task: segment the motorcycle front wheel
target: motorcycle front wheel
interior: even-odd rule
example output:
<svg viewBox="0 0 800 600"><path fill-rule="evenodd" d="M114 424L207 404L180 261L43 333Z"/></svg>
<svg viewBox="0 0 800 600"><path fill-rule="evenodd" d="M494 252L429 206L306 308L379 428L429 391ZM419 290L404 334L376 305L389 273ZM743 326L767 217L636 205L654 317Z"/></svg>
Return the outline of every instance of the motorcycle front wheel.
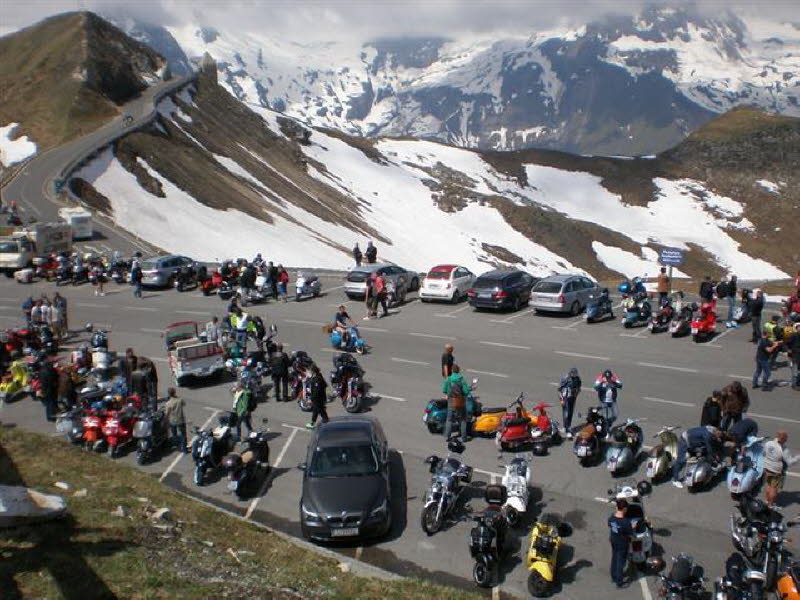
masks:
<svg viewBox="0 0 800 600"><path fill-rule="evenodd" d="M491 587L492 579L492 570L488 564L484 561L480 560L473 566L473 579L478 586L485 588Z"/></svg>
<svg viewBox="0 0 800 600"><path fill-rule="evenodd" d="M345 403L345 408L348 413L356 413L360 412L361 406L361 401L360 397L356 397L350 396Z"/></svg>
<svg viewBox="0 0 800 600"><path fill-rule="evenodd" d="M147 463L148 456L146 451L140 449L137 453L137 459L136 461L139 466L143 465Z"/></svg>
<svg viewBox="0 0 800 600"><path fill-rule="evenodd" d="M301 394L298 398L298 405L301 410L305 412L310 412L312 408L310 399L303 397Z"/></svg>
<svg viewBox="0 0 800 600"><path fill-rule="evenodd" d="M424 532L429 536L438 532L442 524L440 519L437 519L437 512L438 506L435 504L430 504L424 508L421 517L421 526Z"/></svg>
<svg viewBox="0 0 800 600"><path fill-rule="evenodd" d="M520 513L514 508L509 505L506 509L506 519L508 523L511 527L517 527L520 522Z"/></svg>

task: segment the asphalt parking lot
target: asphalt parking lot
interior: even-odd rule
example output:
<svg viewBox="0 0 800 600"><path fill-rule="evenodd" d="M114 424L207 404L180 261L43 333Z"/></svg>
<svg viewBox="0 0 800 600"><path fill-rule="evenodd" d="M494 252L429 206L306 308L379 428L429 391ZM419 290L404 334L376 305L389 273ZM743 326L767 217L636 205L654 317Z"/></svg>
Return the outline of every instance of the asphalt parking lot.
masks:
<svg viewBox="0 0 800 600"><path fill-rule="evenodd" d="M695 426L699 421L702 403L712 390L739 378L748 388L754 363L748 328L723 331L709 343L699 344L643 330L624 330L617 320L587 325L581 317L535 316L529 308L515 313L474 313L468 305L422 304L414 296L384 319L363 321L360 329L373 352L358 359L366 371L365 379L371 386L370 414L381 420L393 449L394 528L386 539L356 547L334 547L346 557L357 558L403 575L412 574L473 588L467 537L472 524L466 514L483 509L482 485L499 477L508 454L500 458L492 440L471 440L462 459L476 471L464 517L430 538L420 529L419 518L429 475L423 460L427 455L444 452L442 437L430 435L420 420L427 400L440 395L439 359L444 343L454 343L456 360L470 377L479 378L478 396L485 405L509 404L522 391L531 400L557 403L555 383L570 367L577 366L585 384L576 410L583 413L597 402L590 384L601 370L611 368L625 383L619 399L620 418L642 417L647 445L661 425ZM542 512L555 512L573 524L574 532L562 548L558 598L651 598L657 594L657 580L643 577L620 592L610 583L606 491L614 481L603 466L581 468L568 443L532 460L534 487L528 523ZM262 403L253 419L269 418L272 471L260 496L240 502L228 492L222 480L197 489L191 479L192 458L171 454L144 468L168 484L289 533L299 535L298 510L301 474L295 466L304 460L309 433L303 427L308 418L295 403ZM110 284L107 297L96 298L90 285L59 288L69 301L71 327L90 321L109 330L111 347L120 352L129 347L157 361L163 390L169 380L160 332L171 322L187 320L207 321L213 313L221 315L227 305L214 296L207 298L196 292L148 291L142 300L133 299L130 287ZM682 550L693 555L712 581L721 571L725 559L732 550L727 521L733 506L723 480L710 490L694 494L661 483L645 503L666 559ZM327 374L334 353L321 329L343 300L340 277L323 277L324 297L306 301L262 305L248 309L279 328L278 338L290 349L306 349ZM751 415L766 436L781 428L790 433L789 447L800 449L800 394L781 384L770 391L751 391ZM191 423L203 427L231 405L229 382L183 389ZM528 529L519 528L520 547L505 564L493 596L528 597L524 564ZM54 293L54 284L38 283L27 286L0 280L0 327L20 322L20 302L28 294ZM3 407L1 421L41 431L55 432L43 419L41 405L26 399ZM791 473L780 501L793 517L800 473ZM360 322L365 310L358 302L347 303L351 316ZM327 407L331 416L345 412L336 400ZM788 366L774 373L777 381L788 381ZM631 478L644 478L643 465ZM132 455L120 459L133 464ZM560 409L552 409L560 422Z"/></svg>

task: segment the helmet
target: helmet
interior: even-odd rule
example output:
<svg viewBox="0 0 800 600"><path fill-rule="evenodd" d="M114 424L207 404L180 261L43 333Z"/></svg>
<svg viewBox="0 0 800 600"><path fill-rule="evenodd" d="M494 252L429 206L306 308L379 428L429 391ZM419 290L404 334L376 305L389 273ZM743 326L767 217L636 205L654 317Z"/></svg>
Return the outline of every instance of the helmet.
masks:
<svg viewBox="0 0 800 600"><path fill-rule="evenodd" d="M606 369L603 373L603 375L605 378L609 378L613 377L613 374L611 370L610 369Z"/></svg>

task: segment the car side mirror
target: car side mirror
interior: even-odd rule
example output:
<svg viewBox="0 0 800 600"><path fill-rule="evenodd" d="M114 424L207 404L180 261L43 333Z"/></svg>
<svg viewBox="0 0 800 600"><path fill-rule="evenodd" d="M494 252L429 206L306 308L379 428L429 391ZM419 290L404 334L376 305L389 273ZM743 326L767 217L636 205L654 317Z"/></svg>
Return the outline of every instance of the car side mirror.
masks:
<svg viewBox="0 0 800 600"><path fill-rule="evenodd" d="M307 463L303 462L304 463L300 463L297 465L297 469L304 472L307 470Z"/></svg>

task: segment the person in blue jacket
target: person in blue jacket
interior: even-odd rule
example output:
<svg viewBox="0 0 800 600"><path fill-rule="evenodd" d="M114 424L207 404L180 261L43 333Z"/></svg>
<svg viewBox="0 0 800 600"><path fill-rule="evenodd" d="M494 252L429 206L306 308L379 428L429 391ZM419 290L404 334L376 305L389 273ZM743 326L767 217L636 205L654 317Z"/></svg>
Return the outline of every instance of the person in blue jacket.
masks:
<svg viewBox="0 0 800 600"><path fill-rule="evenodd" d="M677 455L673 468L673 484L675 487L682 488L683 484L680 480L680 476L687 460L687 452L701 448L705 448L707 457L711 460L718 460L721 447L722 434L719 429L712 426L700 426L686 430L681 437Z"/></svg>

